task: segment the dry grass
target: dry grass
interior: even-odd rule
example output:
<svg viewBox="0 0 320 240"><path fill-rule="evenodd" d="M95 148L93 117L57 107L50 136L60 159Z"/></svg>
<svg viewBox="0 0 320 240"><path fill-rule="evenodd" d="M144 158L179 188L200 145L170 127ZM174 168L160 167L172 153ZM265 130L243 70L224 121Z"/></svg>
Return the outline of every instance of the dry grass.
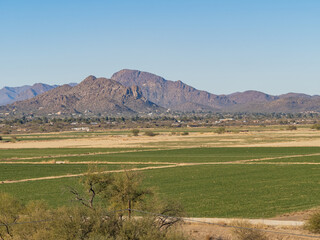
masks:
<svg viewBox="0 0 320 240"><path fill-rule="evenodd" d="M148 136L141 135L133 138L126 135L90 137L86 138L68 139L59 139L32 141L18 141L14 143L10 142L0 142L0 148L4 149L7 148L13 149L22 148L73 148L103 148L107 147L112 148L141 147L151 147L176 148L199 147L257 147L261 146L270 147L308 146L320 146L320 131L315 131L310 129L300 128L296 131L278 130L254 131L236 133L232 132L221 134L210 132L189 132L189 135L184 136L178 135L172 135L171 132L164 132L151 138Z"/></svg>

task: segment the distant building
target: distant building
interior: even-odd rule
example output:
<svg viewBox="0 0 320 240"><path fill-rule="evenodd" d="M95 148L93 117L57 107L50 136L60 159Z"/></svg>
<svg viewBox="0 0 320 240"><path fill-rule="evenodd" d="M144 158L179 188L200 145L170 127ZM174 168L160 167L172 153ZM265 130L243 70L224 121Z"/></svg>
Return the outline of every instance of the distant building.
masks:
<svg viewBox="0 0 320 240"><path fill-rule="evenodd" d="M72 130L77 131L85 131L89 132L90 129L87 127L81 127L77 128L72 128Z"/></svg>

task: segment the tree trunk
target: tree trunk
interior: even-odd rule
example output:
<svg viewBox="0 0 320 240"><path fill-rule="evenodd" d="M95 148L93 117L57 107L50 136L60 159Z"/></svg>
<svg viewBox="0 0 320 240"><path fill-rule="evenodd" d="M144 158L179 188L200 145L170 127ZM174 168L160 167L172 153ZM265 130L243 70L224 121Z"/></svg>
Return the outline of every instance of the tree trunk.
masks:
<svg viewBox="0 0 320 240"><path fill-rule="evenodd" d="M128 216L130 220L131 218L131 200L129 200L128 203Z"/></svg>

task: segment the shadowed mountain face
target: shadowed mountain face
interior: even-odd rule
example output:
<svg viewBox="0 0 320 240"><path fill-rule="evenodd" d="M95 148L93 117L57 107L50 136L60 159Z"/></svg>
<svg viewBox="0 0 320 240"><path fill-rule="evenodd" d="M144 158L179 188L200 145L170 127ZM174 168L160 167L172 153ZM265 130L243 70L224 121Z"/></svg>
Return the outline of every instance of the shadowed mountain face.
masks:
<svg viewBox="0 0 320 240"><path fill-rule="evenodd" d="M142 112L151 112L162 111L163 109L152 103L143 97L139 88L135 86L131 87L125 87L116 81L104 78L97 78L93 76L89 76L79 84L73 87L66 85L61 86L28 100L16 102L3 108L9 110L15 109L16 112L43 114L54 114L59 113L63 114L80 113L91 113L96 114L100 113L115 114L132 114Z"/></svg>
<svg viewBox="0 0 320 240"><path fill-rule="evenodd" d="M50 85L39 83L37 83L31 86L27 85L20 87L5 87L1 89L0 90L0 106L12 103L16 101L20 101L24 100L29 99L57 87L59 85Z"/></svg>

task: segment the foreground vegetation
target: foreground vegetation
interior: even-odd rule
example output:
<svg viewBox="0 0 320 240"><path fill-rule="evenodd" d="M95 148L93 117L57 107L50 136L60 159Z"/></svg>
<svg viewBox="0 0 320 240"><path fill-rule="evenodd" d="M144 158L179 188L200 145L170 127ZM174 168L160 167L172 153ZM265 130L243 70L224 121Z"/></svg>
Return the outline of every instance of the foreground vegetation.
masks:
<svg viewBox="0 0 320 240"><path fill-rule="evenodd" d="M76 205L72 207L61 207L57 209L51 209L42 201L32 201L25 205L9 195L4 193L0 193L0 239L9 239L13 240L24 239L36 240L39 239L59 239L70 240L77 239L81 240L90 239L102 239L117 240L134 239L138 240L149 239L186 239L181 233L171 228L181 220L178 218L168 218L163 216L163 214L173 215L178 217L181 216L182 208L177 204L168 201L162 202L156 199L153 193L148 189L141 188L141 180L137 174L133 172L125 171L124 173L116 175L104 174L103 173L95 174L91 172L87 173L81 181L87 195L78 191L74 188L70 186L69 191L76 201ZM133 218L134 213L131 209L138 208L142 210L149 211L156 211L162 215L153 215L143 216L139 218ZM103 201L96 203L96 197L100 197Z"/></svg>

